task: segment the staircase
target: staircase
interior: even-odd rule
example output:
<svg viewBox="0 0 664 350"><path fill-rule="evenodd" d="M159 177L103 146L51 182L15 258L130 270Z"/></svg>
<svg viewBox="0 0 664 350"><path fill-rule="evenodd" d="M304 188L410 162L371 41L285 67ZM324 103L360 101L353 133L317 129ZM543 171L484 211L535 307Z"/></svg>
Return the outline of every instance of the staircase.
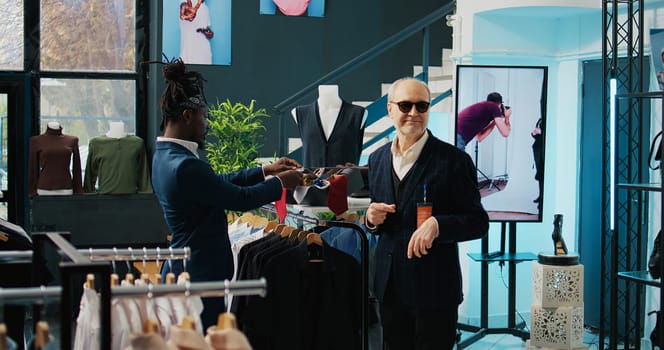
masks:
<svg viewBox="0 0 664 350"><path fill-rule="evenodd" d="M450 93L453 86L453 78L455 71L454 63L450 59L451 49L443 49L442 54L443 67L429 66L428 73L428 84L431 91L431 97L432 103L429 121L429 127L436 136L450 143L454 143L450 130L454 132L453 105L453 99ZM393 124L386 111L387 95L391 82L381 84L381 97L374 101L355 101L351 103L367 108L368 112L364 135L364 143L360 166L367 163L369 154L392 139L394 134ZM302 143L300 138L288 138L288 152L291 157L300 150ZM423 66L413 66L413 77L421 76ZM441 135L441 133L449 135Z"/></svg>

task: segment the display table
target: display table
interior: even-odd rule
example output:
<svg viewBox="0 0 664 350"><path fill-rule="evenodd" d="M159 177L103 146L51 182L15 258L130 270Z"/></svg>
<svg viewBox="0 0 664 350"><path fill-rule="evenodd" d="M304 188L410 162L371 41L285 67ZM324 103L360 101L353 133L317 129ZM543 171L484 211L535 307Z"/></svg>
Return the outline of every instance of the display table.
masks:
<svg viewBox="0 0 664 350"><path fill-rule="evenodd" d="M584 266L578 263L578 256L573 254L567 255L539 254L537 262L533 262L533 302L531 306L531 338L527 345L527 349L588 349L583 345L584 325Z"/></svg>

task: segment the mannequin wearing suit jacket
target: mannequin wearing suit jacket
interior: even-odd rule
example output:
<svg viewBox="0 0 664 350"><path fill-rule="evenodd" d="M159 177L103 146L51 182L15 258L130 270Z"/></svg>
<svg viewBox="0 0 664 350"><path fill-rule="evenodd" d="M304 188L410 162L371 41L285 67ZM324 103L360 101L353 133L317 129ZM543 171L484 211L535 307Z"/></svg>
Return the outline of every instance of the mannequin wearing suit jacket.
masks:
<svg viewBox="0 0 664 350"><path fill-rule="evenodd" d="M394 141L376 150L369 158L369 186L371 193L371 203L366 214L366 227L380 236L375 253L376 268L374 288L381 305L384 339L390 350L411 349L452 349L455 341L458 306L463 300L457 242L481 238L489 230L488 216L480 202L475 168L469 156L455 147L436 138L426 128L428 121L430 93L425 83L411 78L404 78L393 83L388 94L388 112L398 133ZM416 224L417 203L423 201L425 183L427 202L432 203L432 215L417 229Z"/></svg>

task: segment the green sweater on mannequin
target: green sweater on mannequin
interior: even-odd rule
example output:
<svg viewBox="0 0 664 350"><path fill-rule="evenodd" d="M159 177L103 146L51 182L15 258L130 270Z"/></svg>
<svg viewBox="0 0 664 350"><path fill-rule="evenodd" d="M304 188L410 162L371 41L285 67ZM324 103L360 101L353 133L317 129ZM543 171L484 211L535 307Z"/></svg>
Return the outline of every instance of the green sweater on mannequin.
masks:
<svg viewBox="0 0 664 350"><path fill-rule="evenodd" d="M131 135L120 138L112 138L104 135L90 139L83 186L84 193L113 194L153 193L146 158L146 154L143 140L139 137Z"/></svg>

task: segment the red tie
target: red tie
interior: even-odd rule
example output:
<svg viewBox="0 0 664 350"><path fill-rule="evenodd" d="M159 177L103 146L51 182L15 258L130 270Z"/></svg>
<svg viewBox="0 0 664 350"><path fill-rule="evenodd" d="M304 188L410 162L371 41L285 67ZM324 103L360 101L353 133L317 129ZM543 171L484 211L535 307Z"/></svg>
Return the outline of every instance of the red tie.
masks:
<svg viewBox="0 0 664 350"><path fill-rule="evenodd" d="M332 179L328 179L330 183L328 190L327 203L328 208L336 215L339 215L343 213L348 210L347 193L347 179L345 175L336 175Z"/></svg>
<svg viewBox="0 0 664 350"><path fill-rule="evenodd" d="M282 194L280 199L274 203L275 207L279 220L279 222L284 222L285 217L287 216L286 195L286 188L282 188Z"/></svg>

